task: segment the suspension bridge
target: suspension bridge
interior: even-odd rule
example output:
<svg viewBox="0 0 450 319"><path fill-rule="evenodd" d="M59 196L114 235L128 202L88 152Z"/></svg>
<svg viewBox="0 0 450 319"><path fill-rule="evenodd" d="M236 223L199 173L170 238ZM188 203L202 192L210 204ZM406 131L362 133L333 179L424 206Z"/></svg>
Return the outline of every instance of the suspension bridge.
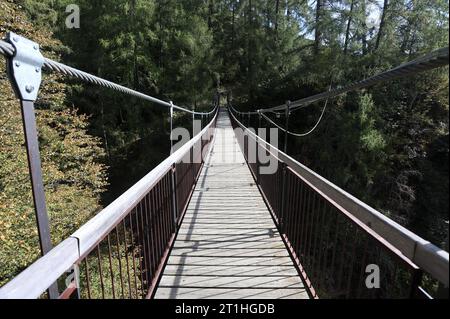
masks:
<svg viewBox="0 0 450 319"><path fill-rule="evenodd" d="M10 32L6 39L0 41L0 52L6 59L9 78L19 100L22 112L33 195L42 254L40 258L0 289L0 298L132 298L295 298L425 298L448 297L449 256L447 252L416 235L300 163L245 126L246 117L254 116L269 121L268 112L287 115L285 126L272 123L289 136L289 113L310 104L373 85L448 65L448 48L437 50L425 56L364 80L283 105L251 112L240 112L233 107L230 100L222 107L220 94L216 95L211 112L198 112L144 94L44 57L40 52L38 44ZM58 245L52 248L41 168L34 109L43 71L57 72L108 89L131 95L168 109L172 128L174 111L192 113L193 120L201 116L203 125L199 132L122 195ZM374 265L379 269L379 288L367 284L368 269ZM276 164L270 173L264 172L265 167Z"/></svg>

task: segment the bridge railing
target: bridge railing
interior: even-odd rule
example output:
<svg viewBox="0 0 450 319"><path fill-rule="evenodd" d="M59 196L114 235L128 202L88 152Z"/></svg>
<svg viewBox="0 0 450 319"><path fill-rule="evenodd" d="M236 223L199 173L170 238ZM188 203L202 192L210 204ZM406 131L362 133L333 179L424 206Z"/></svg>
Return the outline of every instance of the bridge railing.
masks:
<svg viewBox="0 0 450 319"><path fill-rule="evenodd" d="M402 298L429 297L436 294L438 289L444 287L448 289L449 277L449 254L443 250L416 235L309 169L288 155L277 149L248 129L230 112L233 126L243 129L237 131L239 143L252 173L282 235L285 240L312 297L329 298ZM260 168L267 165L260 162L258 155L255 162L249 155L252 146L278 163L276 172L272 174L260 174ZM379 275L379 289L375 277L369 277Z"/></svg>
<svg viewBox="0 0 450 319"><path fill-rule="evenodd" d="M204 161L202 155L209 151L213 139L217 114L212 121L197 135L170 156L132 187L69 237L0 289L0 298L40 298L55 281L66 281L67 288L61 293L60 298L150 298L153 294L163 266L193 191ZM67 274L68 269L72 270Z"/></svg>
<svg viewBox="0 0 450 319"><path fill-rule="evenodd" d="M32 186L42 257L0 289L0 298L38 298L46 296L50 298L148 298L152 297L162 269L201 170L204 157L209 151L214 134L218 111L218 99L210 112L197 112L153 97L65 65L42 56L37 43L10 32L5 41L0 40L0 54L6 56L8 76L21 105ZM42 68L123 93L169 109L172 130L174 110L192 114L192 120L197 115L204 121L210 120L206 127L117 199L57 246L52 248L42 175L34 107L34 103L38 96Z"/></svg>

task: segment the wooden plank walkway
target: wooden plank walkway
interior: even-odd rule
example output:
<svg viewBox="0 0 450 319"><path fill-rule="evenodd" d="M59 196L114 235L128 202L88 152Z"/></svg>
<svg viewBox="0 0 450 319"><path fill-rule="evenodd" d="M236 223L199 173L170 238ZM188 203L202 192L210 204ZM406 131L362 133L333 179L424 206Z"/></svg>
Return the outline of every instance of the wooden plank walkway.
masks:
<svg viewBox="0 0 450 319"><path fill-rule="evenodd" d="M172 250L154 298L184 299L219 298L231 299L260 298L276 299L281 298L308 298L306 291L257 187L240 150L227 113L223 109L219 115L214 146L210 155L207 159Z"/></svg>

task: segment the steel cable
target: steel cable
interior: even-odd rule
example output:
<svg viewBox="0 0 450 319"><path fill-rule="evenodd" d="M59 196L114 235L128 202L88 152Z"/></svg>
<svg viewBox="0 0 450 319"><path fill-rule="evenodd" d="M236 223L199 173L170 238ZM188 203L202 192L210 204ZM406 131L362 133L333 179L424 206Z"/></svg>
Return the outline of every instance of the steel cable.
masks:
<svg viewBox="0 0 450 319"><path fill-rule="evenodd" d="M266 119L269 122L284 132L290 135L297 137L304 137L309 135L315 131L321 122L327 108L328 103L328 99L327 99L324 106L321 114L318 120L311 130L305 133L295 133L288 130L282 127L276 123L263 113L259 114Z"/></svg>
<svg viewBox="0 0 450 319"><path fill-rule="evenodd" d="M197 112L184 108L145 94L115 83L66 65L44 57L44 69L59 73L68 76L74 77L83 81L108 88L145 100L170 108L171 106L176 110L196 115L209 115L215 112L216 108L215 107L209 112ZM11 44L3 40L0 40L0 54L1 54L8 58L14 56L15 50Z"/></svg>
<svg viewBox="0 0 450 319"><path fill-rule="evenodd" d="M370 86L382 82L399 78L429 70L447 65L449 62L449 48L447 47L435 51L422 57L389 70L360 81L349 84L349 85L324 92L305 98L292 102L290 107L291 111L295 110L299 108L328 98L332 98L345 93ZM280 106L258 110L262 113L278 111L282 111L286 109L286 105L280 105Z"/></svg>

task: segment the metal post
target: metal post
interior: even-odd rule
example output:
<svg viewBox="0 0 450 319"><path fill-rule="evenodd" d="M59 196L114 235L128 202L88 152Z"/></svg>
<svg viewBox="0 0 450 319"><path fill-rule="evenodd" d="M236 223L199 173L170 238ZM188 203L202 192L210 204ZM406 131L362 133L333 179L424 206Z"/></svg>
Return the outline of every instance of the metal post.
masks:
<svg viewBox="0 0 450 319"><path fill-rule="evenodd" d="M192 138L196 137L195 136L195 113L192 113Z"/></svg>
<svg viewBox="0 0 450 319"><path fill-rule="evenodd" d="M195 106L193 109L194 112L192 114L192 138L194 138L196 134L195 133ZM196 148L196 143L194 143L192 147L192 159L191 163L194 164L195 162ZM193 180L194 179L195 181L195 178L194 165L191 165L192 169Z"/></svg>
<svg viewBox="0 0 450 319"><path fill-rule="evenodd" d="M44 60L42 54L40 53L38 44L11 32L7 36L7 40L15 47L15 55L8 59L7 70L10 81L16 94L20 101L23 124L32 192L38 230L41 253L43 256L50 251L53 247L52 243L44 189L36 123L34 102L37 98L38 93L41 82L41 70ZM49 298L53 299L57 299L59 295L57 283L54 283L49 287L48 292Z"/></svg>
<svg viewBox="0 0 450 319"><path fill-rule="evenodd" d="M178 223L177 217L178 218L177 196L176 187L176 167L175 162L172 166L171 173L171 184L170 182L172 197L172 206L174 222L174 232L176 232Z"/></svg>
<svg viewBox="0 0 450 319"><path fill-rule="evenodd" d="M27 101L21 100L21 107L23 124L29 167L29 171L32 187L33 198L35 209L38 226L38 230L42 255L48 253L52 248L52 244L50 236L50 230L45 198L41 165L35 116L34 105L33 101Z"/></svg>
<svg viewBox="0 0 450 319"><path fill-rule="evenodd" d="M259 186L260 182L260 164L259 157L260 133L259 135L261 128L261 115L259 109L258 112L258 126L256 130L257 139L256 142L256 165L257 169L256 176L257 180L256 181Z"/></svg>
<svg viewBox="0 0 450 319"><path fill-rule="evenodd" d="M284 151L287 155L287 149L288 137L289 125L290 109L291 103L292 102L288 101L286 103L286 120L285 129L286 129L285 136L284 147Z"/></svg>
<svg viewBox="0 0 450 319"><path fill-rule="evenodd" d="M283 163L282 166L282 182L281 203L280 224L280 229L283 233L284 229L284 217L286 208L285 199L286 201L287 181L287 168L285 163ZM287 100L286 105L286 122L285 126L286 132L285 131L284 151L287 155L287 148L288 136L289 126L290 108L291 102Z"/></svg>
<svg viewBox="0 0 450 319"><path fill-rule="evenodd" d="M172 136L173 128L173 110L174 110L173 106L173 102L172 101L168 102L170 103L170 143L171 147L170 151L170 155L172 155L173 151L173 134Z"/></svg>

